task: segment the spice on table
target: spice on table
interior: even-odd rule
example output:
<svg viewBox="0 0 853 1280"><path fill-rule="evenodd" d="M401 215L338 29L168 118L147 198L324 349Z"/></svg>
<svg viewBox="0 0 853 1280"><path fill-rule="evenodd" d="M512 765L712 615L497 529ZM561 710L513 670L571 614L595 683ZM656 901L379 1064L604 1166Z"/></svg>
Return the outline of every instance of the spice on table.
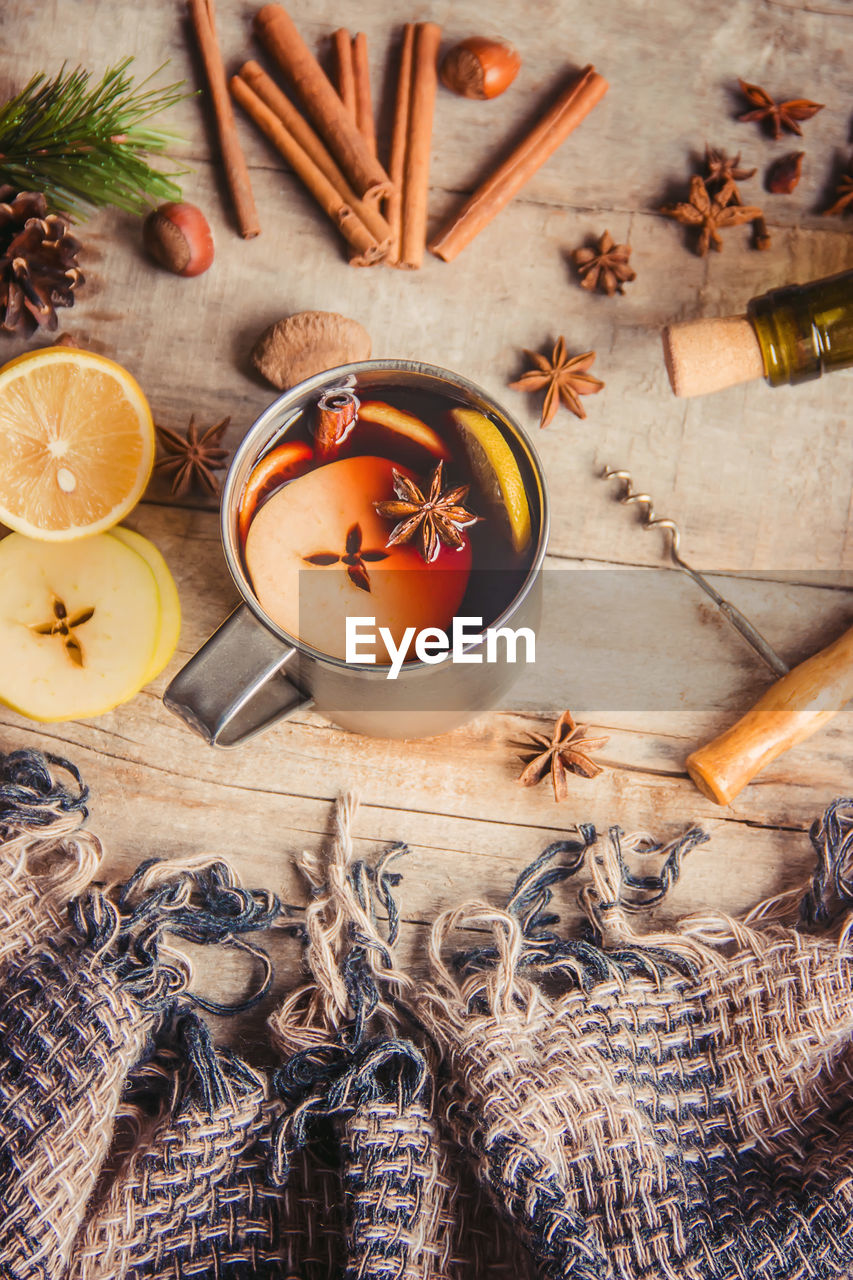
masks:
<svg viewBox="0 0 853 1280"><path fill-rule="evenodd" d="M750 169L741 167L741 152L732 158L723 149L710 147L706 143L705 152L705 183L709 191L714 187L718 190L727 187L730 192L729 203L739 204L743 203L737 182L747 180L753 177L757 171L755 167Z"/></svg>
<svg viewBox="0 0 853 1280"><path fill-rule="evenodd" d="M801 177L803 161L805 153L801 151L788 154L779 158L770 166L765 181L766 190L775 194L790 194L797 186Z"/></svg>
<svg viewBox="0 0 853 1280"><path fill-rule="evenodd" d="M581 287L591 291L598 289L612 297L616 292L623 293L623 284L634 280L637 274L628 266L631 249L629 245L616 244L609 232L605 230L597 242L596 248L584 247L574 250L571 256L581 278Z"/></svg>
<svg viewBox="0 0 853 1280"><path fill-rule="evenodd" d="M354 117L356 113L356 98L352 40L349 31L344 28L339 28L331 35L335 58L335 68L337 75L337 89L341 100L350 114Z"/></svg>
<svg viewBox="0 0 853 1280"><path fill-rule="evenodd" d="M837 185L834 193L835 199L832 205L824 211L824 217L843 213L849 208L853 207L853 159Z"/></svg>
<svg viewBox="0 0 853 1280"><path fill-rule="evenodd" d="M177 139L155 128L153 117L188 96L179 82L154 90L144 81L137 86L126 72L133 59L126 58L105 72L100 82L92 86L90 74L84 70L60 71L51 81L43 74L35 75L17 96L0 107L0 184L9 184L19 191L35 188L42 192L53 210L78 216L92 207L111 205L133 213L144 213L153 201L180 200L181 192L171 174L151 168L145 156L162 152Z"/></svg>
<svg viewBox="0 0 853 1280"><path fill-rule="evenodd" d="M753 220L753 244L754 248L760 251L765 251L770 249L772 241L771 235L765 218L763 215Z"/></svg>
<svg viewBox="0 0 853 1280"><path fill-rule="evenodd" d="M371 339L364 327L356 321L334 312L308 311L296 313L277 322L264 331L252 349L251 361L255 369L277 389L286 390L313 375L338 366L369 359L371 352Z"/></svg>
<svg viewBox="0 0 853 1280"><path fill-rule="evenodd" d="M214 260L214 246L212 232L205 216L198 207L187 202L166 203L149 213L143 224L143 241L146 251L164 268L182 277L194 277L208 270Z"/></svg>
<svg viewBox="0 0 853 1280"><path fill-rule="evenodd" d="M475 99L492 99L503 93L514 80L520 68L521 60L517 51L509 42L479 37L469 37L452 48L445 57L441 65L440 78L445 87L463 97Z"/></svg>
<svg viewBox="0 0 853 1280"><path fill-rule="evenodd" d="M417 269L421 268L426 242L428 186L434 111L437 86L437 62L442 29L434 23L424 22L415 25L412 53L412 77L403 178L399 261L392 264L404 269Z"/></svg>
<svg viewBox="0 0 853 1280"><path fill-rule="evenodd" d="M241 76L235 76L229 81L232 95L288 163L326 214L351 246L363 257L366 265L384 256L384 249L350 204L277 115Z"/></svg>
<svg viewBox="0 0 853 1280"><path fill-rule="evenodd" d="M454 218L442 228L429 244L430 251L446 262L453 260L492 220L514 197L528 181L581 123L608 91L608 82L589 64L572 81L521 142L464 204Z"/></svg>
<svg viewBox="0 0 853 1280"><path fill-rule="evenodd" d="M58 324L56 308L73 306L75 289L85 281L76 261L81 244L69 233L67 221L60 214L48 213L44 194L37 192L15 193L13 187L3 186L0 190L0 329L8 333L32 334L39 326L54 331Z"/></svg>
<svg viewBox="0 0 853 1280"><path fill-rule="evenodd" d="M368 146L333 86L302 38L289 15L280 5L267 4L258 11L253 22L256 33L287 78L323 141L335 157L347 180L359 196L376 200L389 193L390 183L388 176Z"/></svg>
<svg viewBox="0 0 853 1280"><path fill-rule="evenodd" d="M329 566L342 562L347 568L348 577L357 588L369 593L371 589L368 569L365 563L379 562L388 558L388 553L384 550L366 550L361 548L363 534L359 523L355 523L347 530L344 555L323 551L303 556L303 560L316 566Z"/></svg>
<svg viewBox="0 0 853 1280"><path fill-rule="evenodd" d="M165 454L155 462L154 470L171 479L171 494L177 497L185 496L194 489L205 491L211 496L218 495L221 487L215 473L227 466L229 451L221 446L221 438L230 423L230 416L209 428L201 436L192 415L185 437L161 426L156 427L158 441Z"/></svg>
<svg viewBox="0 0 853 1280"><path fill-rule="evenodd" d="M576 725L570 711L566 709L557 721L550 740L543 734L529 733L526 740L514 744L525 749L526 766L517 781L525 787L535 786L550 772L556 802L568 797L567 774L572 773L585 778L594 778L603 772L603 767L593 760L590 753L607 744L608 737L596 738L587 737L588 725Z"/></svg>
<svg viewBox="0 0 853 1280"><path fill-rule="evenodd" d="M606 383L587 372L596 358L596 353L591 351L572 357L568 356L564 337L560 336L555 344L550 359L539 353L526 349L524 353L535 367L523 373L519 379L509 384L509 388L532 393L546 388L546 392L539 425L544 428L553 420L561 399L566 408L580 418L586 418L586 413L579 396L599 393Z"/></svg>
<svg viewBox="0 0 853 1280"><path fill-rule="evenodd" d="M353 39L347 30L339 29L334 34L338 80L338 91L342 101L353 118L372 155L376 156L377 148L370 82L367 43L365 33L358 33ZM382 241L383 257L387 257L387 251L390 247L390 228L374 204L359 202L365 209L372 208L383 229L382 234L376 237ZM366 257L350 245L348 258L351 265L358 267L372 265L379 261L379 257ZM370 227L370 218L361 213L362 219Z"/></svg>
<svg viewBox="0 0 853 1280"><path fill-rule="evenodd" d="M315 131L286 95L256 61L249 60L240 68L239 76L279 120L292 138L337 191L341 200L367 228L382 253L386 252L391 243L391 229L375 201L366 201L357 196L335 160ZM350 258L351 264L358 265L356 259Z"/></svg>
<svg viewBox="0 0 853 1280"><path fill-rule="evenodd" d="M738 116L740 122L758 121L766 123L775 139L780 138L783 130L802 136L800 122L808 120L823 109L824 105L804 98L792 99L777 103L766 90L757 85L739 80L739 87L753 109Z"/></svg>
<svg viewBox="0 0 853 1280"><path fill-rule="evenodd" d="M722 250L721 230L754 221L762 216L762 210L756 206L749 206L732 203L732 182L726 183L718 193L711 196L703 179L695 174L691 179L688 201L661 207L660 212L684 225L699 229L696 251L700 257L706 255L710 246L718 251Z"/></svg>
<svg viewBox="0 0 853 1280"><path fill-rule="evenodd" d="M246 239L255 237L261 232L247 164L237 132L231 100L228 93L227 80L216 31L214 0L188 0L189 13L205 72L215 117L220 152L227 182L242 237Z"/></svg>
<svg viewBox="0 0 853 1280"><path fill-rule="evenodd" d="M425 563L432 563L438 555L442 544L457 549L465 545L461 530L478 522L479 518L463 506L470 486L464 485L442 491L443 461L439 461L431 476L426 494L412 481L394 468L392 474L396 499L374 503L377 513L384 518L398 521L385 544L389 547L411 541L417 533L420 537L421 553Z"/></svg>

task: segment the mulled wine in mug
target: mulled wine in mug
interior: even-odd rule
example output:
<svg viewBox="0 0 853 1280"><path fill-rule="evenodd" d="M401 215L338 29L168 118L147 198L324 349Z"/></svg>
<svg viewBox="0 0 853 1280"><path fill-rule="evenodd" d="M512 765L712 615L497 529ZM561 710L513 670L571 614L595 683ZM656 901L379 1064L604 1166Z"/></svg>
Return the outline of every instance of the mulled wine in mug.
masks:
<svg viewBox="0 0 853 1280"><path fill-rule="evenodd" d="M540 605L540 573L548 532L547 494L539 460L522 429L485 393L452 372L404 361L369 361L329 371L300 384L277 399L251 428L232 461L222 494L221 531L227 563L244 601L172 682L165 694L165 703L214 745L232 746L310 703L338 725L374 736L422 738L450 730L497 702L527 662L533 662Z"/></svg>

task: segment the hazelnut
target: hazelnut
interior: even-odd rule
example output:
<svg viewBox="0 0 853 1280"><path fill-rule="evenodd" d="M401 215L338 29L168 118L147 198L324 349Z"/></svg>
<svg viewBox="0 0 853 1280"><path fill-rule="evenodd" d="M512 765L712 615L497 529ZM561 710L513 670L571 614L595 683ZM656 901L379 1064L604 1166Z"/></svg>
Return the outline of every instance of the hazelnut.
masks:
<svg viewBox="0 0 853 1280"><path fill-rule="evenodd" d="M463 97L478 99L490 99L498 96L506 90L514 79L521 65L521 60L515 48L507 42L479 37L470 37L453 47L445 57L441 67L440 78L447 88Z"/></svg>
<svg viewBox="0 0 853 1280"><path fill-rule="evenodd" d="M143 223L143 243L148 254L169 271L185 277L196 276L208 270L214 259L214 247L211 229L204 215L194 204L169 202L150 212Z"/></svg>

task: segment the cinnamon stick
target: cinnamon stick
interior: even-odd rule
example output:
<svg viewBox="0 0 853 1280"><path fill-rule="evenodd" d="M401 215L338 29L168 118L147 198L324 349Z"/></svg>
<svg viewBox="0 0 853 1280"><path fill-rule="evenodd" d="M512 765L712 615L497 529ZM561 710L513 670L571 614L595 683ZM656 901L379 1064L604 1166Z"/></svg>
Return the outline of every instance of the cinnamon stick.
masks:
<svg viewBox="0 0 853 1280"><path fill-rule="evenodd" d="M389 250L392 238L391 228L375 202L362 201L350 187L344 175L317 134L286 95L256 61L250 59L240 68L239 76L277 117L299 145L336 189L343 200L366 226L378 243L383 255Z"/></svg>
<svg viewBox="0 0 853 1280"><path fill-rule="evenodd" d="M354 77L355 105L354 110L357 127L373 156L377 156L377 144L370 82L367 39L362 31L354 37L351 48L353 73Z"/></svg>
<svg viewBox="0 0 853 1280"><path fill-rule="evenodd" d="M285 74L324 142L335 157L353 189L363 198L377 199L387 194L390 188L390 180L376 157L371 156L369 148L331 83L300 35L291 18L279 4L266 4L256 15L254 22L256 32Z"/></svg>
<svg viewBox="0 0 853 1280"><path fill-rule="evenodd" d="M523 186L583 120L604 95L610 85L590 64L561 95L512 153L474 193L449 223L445 225L429 244L430 251L446 262L453 260L513 198Z"/></svg>
<svg viewBox="0 0 853 1280"><path fill-rule="evenodd" d="M442 29L436 24L428 22L416 24L412 60L412 78L404 170L401 222L401 245L399 266L405 269L418 269L421 265L425 248L430 154L437 80L437 62Z"/></svg>
<svg viewBox="0 0 853 1280"><path fill-rule="evenodd" d="M366 261L378 260L383 254L376 240L329 180L278 117L249 86L240 76L233 76L230 82L231 93L255 123L279 151L327 215L337 227L350 245L364 255Z"/></svg>
<svg viewBox="0 0 853 1280"><path fill-rule="evenodd" d="M189 0L188 7L193 29L203 64L214 111L221 158L241 234L246 239L256 237L261 230L251 184L248 168L239 140L233 111L227 88L226 77L217 39L213 0Z"/></svg>
<svg viewBox="0 0 853 1280"><path fill-rule="evenodd" d="M402 196L411 94L412 63L415 26L409 22L404 28L400 52L400 61L390 147L389 174L393 186L386 202L385 213L391 229L392 241L387 260L389 265L399 265L401 253Z"/></svg>
<svg viewBox="0 0 853 1280"><path fill-rule="evenodd" d="M352 41L348 30L342 28L335 31L332 38L335 54L338 93L344 105L351 116L356 117L356 92Z"/></svg>

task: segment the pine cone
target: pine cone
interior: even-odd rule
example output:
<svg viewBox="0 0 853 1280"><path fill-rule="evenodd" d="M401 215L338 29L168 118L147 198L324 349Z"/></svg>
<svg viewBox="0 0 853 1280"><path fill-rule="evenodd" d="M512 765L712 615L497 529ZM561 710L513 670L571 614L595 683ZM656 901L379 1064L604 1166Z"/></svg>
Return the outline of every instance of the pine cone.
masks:
<svg viewBox="0 0 853 1280"><path fill-rule="evenodd" d="M0 186L0 331L30 334L39 326L55 331L58 323L55 307L71 307L74 301L73 290L85 280L76 264L80 243L69 234L67 221L58 214L47 214L45 197L36 191L15 194L12 186Z"/></svg>

